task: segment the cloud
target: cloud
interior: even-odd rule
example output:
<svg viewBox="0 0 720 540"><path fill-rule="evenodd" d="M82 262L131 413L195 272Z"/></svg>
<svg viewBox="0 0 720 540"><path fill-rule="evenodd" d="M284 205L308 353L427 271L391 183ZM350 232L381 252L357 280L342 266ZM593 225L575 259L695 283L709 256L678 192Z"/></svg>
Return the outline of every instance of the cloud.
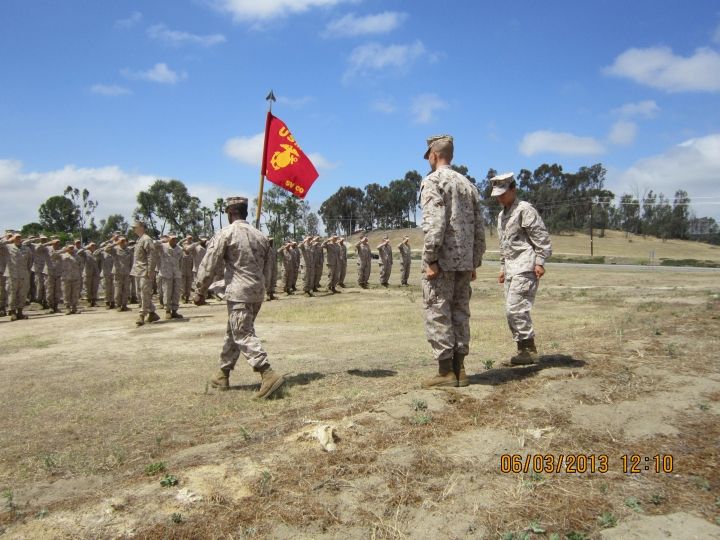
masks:
<svg viewBox="0 0 720 540"><path fill-rule="evenodd" d="M720 53L708 48L698 48L691 57L676 56L669 47L654 47L645 49L632 48L620 54L611 66L604 68L604 74L631 79L638 83L669 92L715 92L720 91Z"/></svg>
<svg viewBox="0 0 720 540"><path fill-rule="evenodd" d="M389 68L401 70L405 69L425 53L425 47L420 40L410 44L385 46L378 43L369 43L356 47L351 53L349 60L349 66L345 74L346 80L355 76L363 76Z"/></svg>
<svg viewBox="0 0 720 540"><path fill-rule="evenodd" d="M140 11L135 11L131 16L125 19L116 20L115 24L116 28L127 29L131 28L135 26L140 23L143 19L143 15Z"/></svg>
<svg viewBox="0 0 720 540"><path fill-rule="evenodd" d="M132 94L132 91L122 86L116 85L94 84L90 89L91 92L97 94L106 96L113 97Z"/></svg>
<svg viewBox="0 0 720 540"><path fill-rule="evenodd" d="M608 137L608 142L615 145L626 146L631 145L635 140L637 132L637 126L634 122L630 122L625 120L619 120L614 124Z"/></svg>
<svg viewBox="0 0 720 540"><path fill-rule="evenodd" d="M647 100L639 102L625 104L618 108L613 110L613 113L619 116L628 118L637 117L648 119L654 118L659 113L660 109L656 102L653 100Z"/></svg>
<svg viewBox="0 0 720 540"><path fill-rule="evenodd" d="M174 46L179 46L185 44L199 45L205 47L209 47L226 42L225 36L221 34L214 34L202 36L189 33L183 31L171 30L163 24L150 26L147 30L147 35L152 39L158 40Z"/></svg>
<svg viewBox="0 0 720 540"><path fill-rule="evenodd" d="M150 70L133 72L127 68L121 70L121 74L125 77L132 80L145 80L165 84L175 84L179 81L187 78L187 73L183 71L179 73L172 70L164 63L156 63Z"/></svg>
<svg viewBox="0 0 720 540"><path fill-rule="evenodd" d="M224 145L223 150L225 155L243 164L259 168L262 160L262 153L264 141L264 131L255 135L247 136L242 136L229 139ZM319 153L308 153L307 155L313 163L319 169L333 169L339 165L330 161Z"/></svg>
<svg viewBox="0 0 720 540"><path fill-rule="evenodd" d="M313 8L324 7L331 7L348 0L210 0L210 4L220 11L231 15L234 22L250 22L267 21L271 19L286 17L293 14L303 13Z"/></svg>
<svg viewBox="0 0 720 540"><path fill-rule="evenodd" d="M720 133L714 133L706 136L687 140L657 155L642 159L620 174L611 183L621 192L631 192L636 187L651 189L656 193L662 193L671 198L678 189L686 190L692 199L702 197L714 197L716 203L720 198ZM696 199L693 203L699 216L708 215L719 216L720 206L703 204L701 199Z"/></svg>
<svg viewBox="0 0 720 540"><path fill-rule="evenodd" d="M0 159L0 192L4 193L0 200L0 215L2 215L2 226L18 228L27 223L39 221L38 208L48 198L55 195L62 195L65 187L69 185L88 190L92 199L98 201L99 207L94 216L96 223L110 215L119 213L129 220L137 204L136 197L138 192L147 188L161 176L126 171L115 165L96 168L89 168L67 165L61 169L42 172L24 170L22 162L14 160ZM200 184L185 183L191 195L199 197L204 204L209 205L224 193L223 189L215 185L204 182Z"/></svg>
<svg viewBox="0 0 720 540"><path fill-rule="evenodd" d="M372 102L370 106L373 111L379 112L387 114L391 114L396 111L396 107L392 99L377 99Z"/></svg>
<svg viewBox="0 0 720 540"><path fill-rule="evenodd" d="M431 122L434 118L434 112L441 110L446 109L450 106L435 94L430 93L428 94L422 94L414 97L411 104L411 112L414 122L421 124L425 124Z"/></svg>
<svg viewBox="0 0 720 540"><path fill-rule="evenodd" d="M358 17L353 13L348 14L341 18L331 21L327 26L323 35L326 37L351 37L374 34L383 34L388 33L400 26L407 17L406 13L388 11L377 14Z"/></svg>
<svg viewBox="0 0 720 540"><path fill-rule="evenodd" d="M289 107L298 109L306 106L315 100L312 96L304 96L296 98L284 96L278 96L277 101L278 103Z"/></svg>
<svg viewBox="0 0 720 540"><path fill-rule="evenodd" d="M713 34L712 41L715 43L720 43L720 24L718 24Z"/></svg>
<svg viewBox="0 0 720 540"><path fill-rule="evenodd" d="M569 133L546 131L541 130L526 134L520 144L519 150L523 155L528 156L543 153L547 153L565 155L596 155L604 153L605 149L603 145L595 139L591 137L582 137Z"/></svg>

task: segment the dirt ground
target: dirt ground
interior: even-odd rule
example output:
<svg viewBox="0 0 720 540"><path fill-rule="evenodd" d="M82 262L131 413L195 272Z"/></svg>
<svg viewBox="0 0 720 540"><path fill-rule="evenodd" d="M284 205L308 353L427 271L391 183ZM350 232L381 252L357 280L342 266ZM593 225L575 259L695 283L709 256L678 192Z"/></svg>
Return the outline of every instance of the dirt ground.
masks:
<svg viewBox="0 0 720 540"><path fill-rule="evenodd" d="M720 278L720 272L632 272L610 267L580 268L549 264L534 311L541 364L520 369L502 366L513 352L494 264L483 266L473 286L471 352L467 362L472 384L468 388L422 391L418 381L436 370L423 332L419 266L415 263L411 287L363 290L351 285L338 295L292 296L264 304L256 326L275 369L288 374L289 383L281 398L261 403L252 399L259 379L242 360L231 377L232 391L219 393L205 382L215 371L227 320L224 304L181 307L186 319L135 328L135 314L87 308L77 316L47 315L31 309L28 321L0 320L0 536L7 538L436 538L547 539L720 538ZM399 264L391 281L398 284Z"/></svg>

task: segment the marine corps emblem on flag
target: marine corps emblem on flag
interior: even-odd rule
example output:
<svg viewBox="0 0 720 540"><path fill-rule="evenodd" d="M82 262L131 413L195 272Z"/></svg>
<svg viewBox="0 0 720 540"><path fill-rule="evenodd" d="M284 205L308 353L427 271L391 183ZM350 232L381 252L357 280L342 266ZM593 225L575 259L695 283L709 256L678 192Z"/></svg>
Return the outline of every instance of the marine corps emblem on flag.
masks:
<svg viewBox="0 0 720 540"><path fill-rule="evenodd" d="M268 118L264 152L265 159L264 168L265 176L271 181L302 199L306 196L307 192L319 175L313 164L301 149L284 122L268 112Z"/></svg>

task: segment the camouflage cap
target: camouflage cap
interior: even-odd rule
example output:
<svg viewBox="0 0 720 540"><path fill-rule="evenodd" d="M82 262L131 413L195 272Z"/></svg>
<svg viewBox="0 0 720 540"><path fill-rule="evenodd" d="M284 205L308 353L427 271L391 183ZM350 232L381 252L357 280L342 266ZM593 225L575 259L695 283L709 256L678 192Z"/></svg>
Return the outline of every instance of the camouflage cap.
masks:
<svg viewBox="0 0 720 540"><path fill-rule="evenodd" d="M140 220L135 220L133 223L133 228L135 227L139 227L146 228L146 225L144 221ZM119 231L116 231L116 233L119 233Z"/></svg>
<svg viewBox="0 0 720 540"><path fill-rule="evenodd" d="M48 240L48 238L45 234L41 234L38 238L41 240Z"/></svg>
<svg viewBox="0 0 720 540"><path fill-rule="evenodd" d="M449 135L435 135L437 136L432 136L427 139L427 149L424 155L424 159L428 159L430 153L433 148L440 143L445 144L453 144L453 137Z"/></svg>
<svg viewBox="0 0 720 540"><path fill-rule="evenodd" d="M493 197L501 195L507 191L510 187L510 184L515 180L514 173L511 172L500 175L497 175L489 180L493 188L491 194Z"/></svg>
<svg viewBox="0 0 720 540"><path fill-rule="evenodd" d="M225 203L226 210L231 207L234 206L241 204L247 204L249 200L245 197L237 196L233 196L231 197L226 198Z"/></svg>

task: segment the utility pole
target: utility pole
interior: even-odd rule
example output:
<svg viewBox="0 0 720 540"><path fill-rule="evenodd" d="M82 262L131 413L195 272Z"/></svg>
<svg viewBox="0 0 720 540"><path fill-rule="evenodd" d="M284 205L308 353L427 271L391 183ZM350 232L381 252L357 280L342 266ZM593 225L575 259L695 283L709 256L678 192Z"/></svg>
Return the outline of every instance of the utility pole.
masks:
<svg viewBox="0 0 720 540"><path fill-rule="evenodd" d="M590 212L590 253L591 257L594 256L593 233L594 206L597 200L594 196L591 201Z"/></svg>

